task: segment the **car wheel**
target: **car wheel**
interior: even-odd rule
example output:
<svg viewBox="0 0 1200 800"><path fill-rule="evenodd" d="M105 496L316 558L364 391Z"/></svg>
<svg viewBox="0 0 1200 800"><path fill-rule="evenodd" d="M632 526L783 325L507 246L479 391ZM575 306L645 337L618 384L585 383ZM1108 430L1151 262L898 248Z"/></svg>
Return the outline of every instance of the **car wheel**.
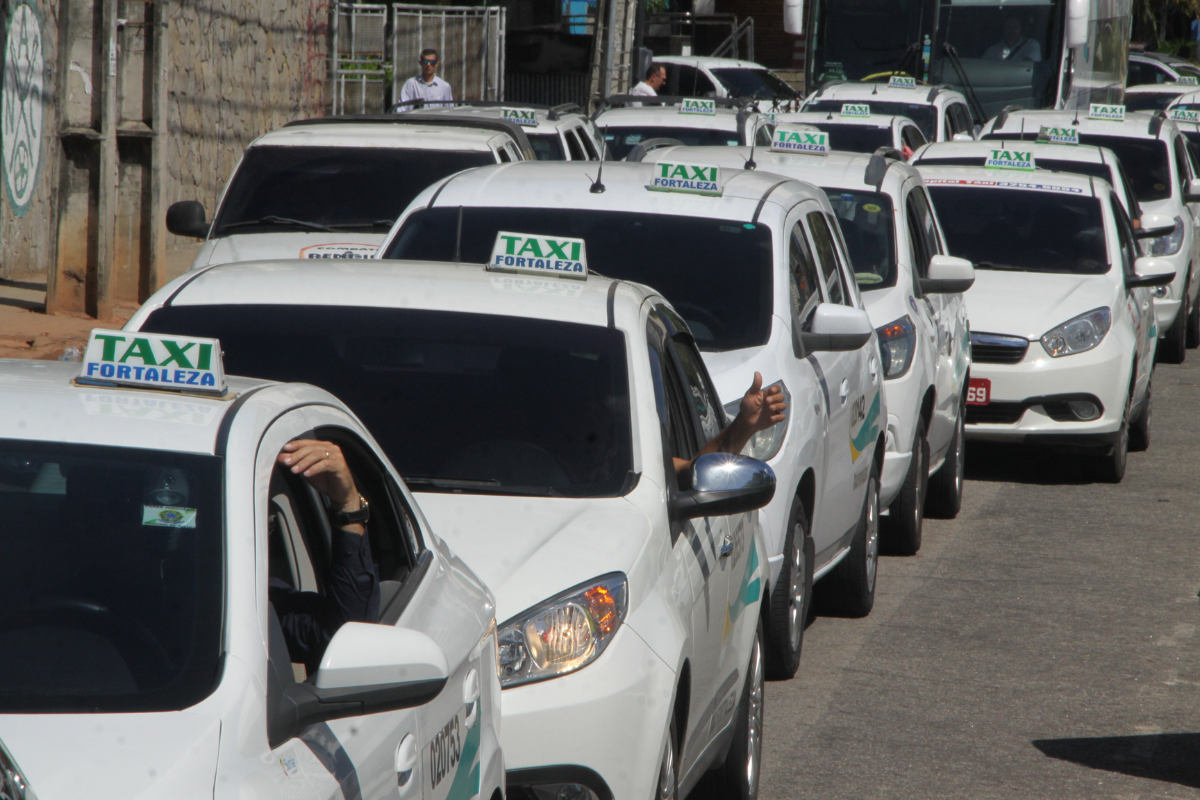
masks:
<svg viewBox="0 0 1200 800"><path fill-rule="evenodd" d="M923 420L918 419L912 447L913 458L899 494L889 508L889 516L880 519L881 543L889 554L908 556L915 555L921 547L925 496L928 483L929 447Z"/></svg>
<svg viewBox="0 0 1200 800"><path fill-rule="evenodd" d="M929 480L925 506L925 517L937 519L954 519L960 511L965 477L965 403L960 409L956 422L954 434L943 465Z"/></svg>
<svg viewBox="0 0 1200 800"><path fill-rule="evenodd" d="M1148 385L1145 398L1138 416L1130 425L1128 449L1134 452L1142 452L1148 450L1151 441L1152 385Z"/></svg>
<svg viewBox="0 0 1200 800"><path fill-rule="evenodd" d="M879 549L879 500L878 489L879 479L878 466L873 463L869 476L862 515L848 554L821 583L823 604L836 614L852 617L864 617L870 613L874 601Z"/></svg>
<svg viewBox="0 0 1200 800"><path fill-rule="evenodd" d="M672 719L668 732L659 774L657 788L653 796L654 800L677 800L677 783L678 779L675 752L677 738L675 720Z"/></svg>
<svg viewBox="0 0 1200 800"><path fill-rule="evenodd" d="M777 582L771 594L769 613L769 637L767 641L767 673L772 680L788 680L795 675L800 661L804 632L811 604L814 547L810 534L810 526L802 500L796 496L789 516L788 533L784 548L784 562Z"/></svg>
<svg viewBox="0 0 1200 800"><path fill-rule="evenodd" d="M1192 307L1187 320L1186 344L1189 349L1194 349L1200 346L1200 297L1198 297L1195 303Z"/></svg>
<svg viewBox="0 0 1200 800"><path fill-rule="evenodd" d="M737 709L733 742L721 770L722 795L737 800L754 800L758 797L761 768L764 694L763 629L760 621L757 629L746 673L747 677L740 702Z"/></svg>
<svg viewBox="0 0 1200 800"><path fill-rule="evenodd" d="M1185 286L1184 299L1176 318L1159 344L1158 355L1160 362L1171 364L1182 364L1186 357L1187 322L1190 315L1187 308L1186 300L1189 287Z"/></svg>
<svg viewBox="0 0 1200 800"><path fill-rule="evenodd" d="M1125 475L1127 456L1130 445L1130 425L1129 416L1131 400L1127 399L1126 403L1125 412L1112 452L1104 456L1090 456L1085 463L1086 468L1093 480L1106 483L1120 483Z"/></svg>

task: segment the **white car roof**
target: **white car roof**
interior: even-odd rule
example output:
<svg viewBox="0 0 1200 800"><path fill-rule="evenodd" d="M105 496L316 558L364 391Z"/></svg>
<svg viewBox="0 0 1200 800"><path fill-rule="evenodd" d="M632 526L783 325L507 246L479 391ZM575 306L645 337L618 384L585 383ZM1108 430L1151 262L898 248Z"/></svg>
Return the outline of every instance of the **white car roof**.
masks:
<svg viewBox="0 0 1200 800"><path fill-rule="evenodd" d="M764 65L752 61L709 56L656 56L653 60L658 63L682 64L711 69L720 68L767 69Z"/></svg>
<svg viewBox="0 0 1200 800"><path fill-rule="evenodd" d="M1188 91L1182 94L1168 105L1168 109L1182 105L1200 105L1200 88L1196 87L1187 87Z"/></svg>
<svg viewBox="0 0 1200 800"><path fill-rule="evenodd" d="M72 381L80 374L80 364L19 359L0 359L0 384L3 388L5 413L0 415L0 438L163 449L171 451L210 454L215 452L218 430L238 395L255 387L270 384L266 381L227 376L229 394L222 399L176 392L74 385ZM301 391L310 391L325 401L331 397L324 391L303 385Z"/></svg>
<svg viewBox="0 0 1200 800"><path fill-rule="evenodd" d="M1171 94L1194 93L1200 91L1200 87L1195 84L1182 84L1175 82L1168 82L1160 84L1144 84L1128 87L1125 91L1126 96L1142 94Z"/></svg>
<svg viewBox="0 0 1200 800"><path fill-rule="evenodd" d="M503 108L509 107L534 112L537 125L525 127L526 133L549 133L556 132L567 126L577 125L579 120L586 119L582 111L564 111L556 112L556 119L550 120L550 109L534 108L517 103L510 106L461 106L427 107L420 109L421 115L443 115L462 118L503 119Z"/></svg>
<svg viewBox="0 0 1200 800"><path fill-rule="evenodd" d="M602 129L609 127L640 127L645 126L686 128L691 129L710 129L737 132L738 109L718 106L713 114L681 114L676 106L658 106L620 107L605 109L596 116L595 124ZM754 113L749 111L747 119Z"/></svg>
<svg viewBox="0 0 1200 800"><path fill-rule="evenodd" d="M1088 119L1086 110L1073 111L1067 110L1016 110L1002 113L986 123L981 133L981 137L1003 133L1018 134L1024 129L1025 134L1036 133L1041 126L1077 128L1081 134L1104 135L1126 138L1149 139L1161 138L1162 131L1174 126L1172 122L1149 112L1127 111L1124 121Z"/></svg>
<svg viewBox="0 0 1200 800"><path fill-rule="evenodd" d="M508 135L496 131L444 126L433 123L428 125L365 123L346 122L315 125L288 126L262 135L252 142L250 146L307 146L396 148L422 150L470 151L491 151L512 140Z"/></svg>
<svg viewBox="0 0 1200 800"><path fill-rule="evenodd" d="M916 127L915 123L907 117L877 114L872 114L864 116L841 116L823 111L816 111L804 112L794 112L776 113L776 122L781 123L814 124L819 123L853 125L880 128L892 128L899 124L907 124Z"/></svg>
<svg viewBox="0 0 1200 800"><path fill-rule="evenodd" d="M1014 140L1013 145L1021 150L1031 152L1035 160L1041 158L1075 162L1103 164L1110 163L1104 154L1108 149L1090 145L1066 145ZM921 147L912 156L911 163L919 166L922 159L947 158L985 158L991 155L991 151L999 148L1003 140L988 140L968 142L947 142L931 143Z"/></svg>
<svg viewBox="0 0 1200 800"><path fill-rule="evenodd" d="M965 103L966 99L961 93L944 87L919 84L916 89L908 89L891 87L884 83L841 82L826 85L805 99L805 105L812 102L831 100L896 102L918 105L942 105L953 99Z"/></svg>
<svg viewBox="0 0 1200 800"><path fill-rule="evenodd" d="M991 188L999 190L1031 190L1062 193L1092 197L1096 196L1096 181L1107 188L1108 182L1075 174L1055 172L988 169L983 167L935 166L917 166L918 171L928 186L954 185L981 188Z"/></svg>

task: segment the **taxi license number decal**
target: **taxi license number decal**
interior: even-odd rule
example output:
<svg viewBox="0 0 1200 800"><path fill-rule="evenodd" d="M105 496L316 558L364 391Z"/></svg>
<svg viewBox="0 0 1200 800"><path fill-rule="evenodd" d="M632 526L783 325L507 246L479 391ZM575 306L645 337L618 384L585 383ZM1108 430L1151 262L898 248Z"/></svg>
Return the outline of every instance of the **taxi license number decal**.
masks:
<svg viewBox="0 0 1200 800"><path fill-rule="evenodd" d="M434 735L427 749L427 760L430 789L434 790L448 777L452 777L458 765L462 752L462 737L459 717L457 714Z"/></svg>
<svg viewBox="0 0 1200 800"><path fill-rule="evenodd" d="M980 378L971 378L969 383L966 400L966 405L981 406L988 405L990 402L991 386L990 379Z"/></svg>

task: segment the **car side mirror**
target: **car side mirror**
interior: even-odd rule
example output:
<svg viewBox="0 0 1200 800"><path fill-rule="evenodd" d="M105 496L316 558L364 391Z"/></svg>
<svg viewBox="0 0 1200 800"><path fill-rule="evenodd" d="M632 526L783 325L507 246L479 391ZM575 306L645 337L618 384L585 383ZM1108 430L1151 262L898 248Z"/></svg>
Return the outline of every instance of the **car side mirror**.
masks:
<svg viewBox="0 0 1200 800"><path fill-rule="evenodd" d="M919 279L922 292L926 294L935 293L961 293L967 291L973 285L975 278L973 265L969 260L945 255L936 255L931 258L926 277Z"/></svg>
<svg viewBox="0 0 1200 800"><path fill-rule="evenodd" d="M447 659L440 647L427 635L415 630L387 625L350 622L341 627L330 641L315 677L311 682L293 683L284 688L274 718L269 721L272 742L282 742L297 735L308 725L332 720L415 707L429 702L441 692L450 676Z"/></svg>
<svg viewBox="0 0 1200 800"><path fill-rule="evenodd" d="M174 234L191 238L206 239L209 233L210 225L206 220L206 212L204 206L199 201L190 200L173 203L168 209L166 216L166 226L168 231Z"/></svg>
<svg viewBox="0 0 1200 800"><path fill-rule="evenodd" d="M770 502L775 493L776 477L770 466L764 462L742 455L723 453L708 453L700 456L693 462L689 477L690 489L679 493L672 502L672 517L678 520L691 519L706 516L721 516L742 513L762 508Z"/></svg>
<svg viewBox="0 0 1200 800"><path fill-rule="evenodd" d="M1187 188L1183 199L1185 203L1200 203L1200 179L1195 178L1187 180Z"/></svg>
<svg viewBox="0 0 1200 800"><path fill-rule="evenodd" d="M857 350L868 342L874 329L866 312L856 308L828 303L820 303L812 313L810 330L800 332L800 338L806 352L832 352Z"/></svg>
<svg viewBox="0 0 1200 800"><path fill-rule="evenodd" d="M1144 256L1136 259L1134 263L1134 276L1127 276L1125 280L1126 288L1151 287L1165 286L1172 283L1176 276L1176 271L1174 267L1167 259L1151 256Z"/></svg>
<svg viewBox="0 0 1200 800"><path fill-rule="evenodd" d="M964 142L973 142L977 139L973 136L965 131L961 131L956 133L951 137L951 141Z"/></svg>
<svg viewBox="0 0 1200 800"><path fill-rule="evenodd" d="M1170 234L1175 228L1175 219L1169 215L1158 213L1146 213L1140 216L1139 227L1135 232L1135 239L1148 239Z"/></svg>

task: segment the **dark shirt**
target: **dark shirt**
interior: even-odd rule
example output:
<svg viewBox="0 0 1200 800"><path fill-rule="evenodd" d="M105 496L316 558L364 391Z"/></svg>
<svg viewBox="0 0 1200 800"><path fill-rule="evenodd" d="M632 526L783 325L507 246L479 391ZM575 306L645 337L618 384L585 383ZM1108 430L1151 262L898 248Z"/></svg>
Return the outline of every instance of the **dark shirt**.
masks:
<svg viewBox="0 0 1200 800"><path fill-rule="evenodd" d="M340 627L347 622L378 622L380 607L380 582L367 535L348 533L336 528L333 532L331 568L325 594L299 591L276 577L269 582L269 599L279 619L292 662L305 664L309 676L315 672L329 642Z"/></svg>

